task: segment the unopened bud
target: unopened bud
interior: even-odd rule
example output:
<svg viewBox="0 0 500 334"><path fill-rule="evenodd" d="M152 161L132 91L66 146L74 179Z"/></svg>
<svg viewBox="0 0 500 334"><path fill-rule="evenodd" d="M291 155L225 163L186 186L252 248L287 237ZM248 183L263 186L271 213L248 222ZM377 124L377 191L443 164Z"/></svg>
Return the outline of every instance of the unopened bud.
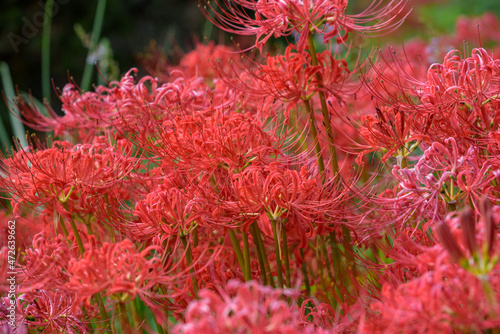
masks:
<svg viewBox="0 0 500 334"><path fill-rule="evenodd" d="M493 248L495 241L496 235L495 222L494 224L492 205L491 201L486 197L482 197L480 204L480 211L484 221L485 235L485 239L487 247L487 251L488 255L492 255Z"/></svg>
<svg viewBox="0 0 500 334"><path fill-rule="evenodd" d="M459 263L465 258L465 256L452 234L447 224L442 222L437 225L437 233L441 242L444 247L448 252L452 258L454 262Z"/></svg>
<svg viewBox="0 0 500 334"><path fill-rule="evenodd" d="M469 208L466 208L460 212L460 224L462 229L462 233L463 241L465 245L470 251L471 255L477 253L476 232L476 224L472 212Z"/></svg>

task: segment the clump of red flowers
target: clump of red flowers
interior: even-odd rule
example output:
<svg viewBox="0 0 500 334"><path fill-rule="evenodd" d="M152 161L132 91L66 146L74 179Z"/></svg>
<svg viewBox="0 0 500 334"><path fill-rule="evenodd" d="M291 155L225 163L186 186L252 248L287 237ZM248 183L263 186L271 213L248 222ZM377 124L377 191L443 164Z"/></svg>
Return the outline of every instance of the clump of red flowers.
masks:
<svg viewBox="0 0 500 334"><path fill-rule="evenodd" d="M139 78L133 68L118 81L84 92L71 83L61 91L63 117L51 110L48 115L20 97L16 103L25 123L38 130L55 132L56 141L32 140L27 147L16 147L0 159L0 191L9 209L0 212L0 227L6 236L0 239L0 291L6 295L10 288L6 272L16 272L16 294L0 299L0 327L4 333L33 333L404 333L500 332L500 291L498 229L500 218L500 62L488 49L474 48L470 53L438 49L432 42L410 41L403 53L382 51L375 61L353 60L358 41L350 43L352 35L367 37L388 33L399 27L409 12L404 1L375 1L359 14L347 14L348 0L238 0L201 3L202 12L218 27L230 33L255 36L255 47L262 51L251 56L227 46L199 44L175 65L159 52L144 58L151 75ZM267 54L267 46L273 39L286 36L290 42L281 54ZM464 27L477 21L459 20L457 36L442 39L452 44L468 35ZM16 240L7 233L12 220L18 225ZM496 18L487 15L477 22L498 25ZM484 35L488 42L500 42L495 32Z"/></svg>

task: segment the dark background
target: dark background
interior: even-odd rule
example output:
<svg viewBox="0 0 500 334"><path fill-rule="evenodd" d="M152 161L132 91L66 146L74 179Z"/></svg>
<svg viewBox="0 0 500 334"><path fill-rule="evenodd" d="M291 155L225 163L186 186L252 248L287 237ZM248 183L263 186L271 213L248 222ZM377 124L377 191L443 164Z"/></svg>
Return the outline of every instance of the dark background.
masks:
<svg viewBox="0 0 500 334"><path fill-rule="evenodd" d="M199 9L197 0L108 0L101 36L109 39L114 56L121 73L138 65L138 55L149 45L151 40L156 40L159 46L168 48L173 39L184 49L194 36L200 35L205 20ZM9 39L9 32L22 37L23 16L33 23L33 14L43 11L41 7L45 1L25 1L3 0L0 3L1 40L0 45L0 60L6 61L9 65L14 83L23 91L31 90L34 96L41 97L41 48L42 28L38 29L38 33L25 44L20 44L17 54ZM87 33L91 33L93 24L97 1L63 0L68 4L60 4L59 12L52 17L51 44L51 72L56 87L63 87L68 81L68 73L80 82L88 50L84 46L81 39L77 37L74 27L76 23L80 24ZM56 99L56 93L52 93L52 100Z"/></svg>

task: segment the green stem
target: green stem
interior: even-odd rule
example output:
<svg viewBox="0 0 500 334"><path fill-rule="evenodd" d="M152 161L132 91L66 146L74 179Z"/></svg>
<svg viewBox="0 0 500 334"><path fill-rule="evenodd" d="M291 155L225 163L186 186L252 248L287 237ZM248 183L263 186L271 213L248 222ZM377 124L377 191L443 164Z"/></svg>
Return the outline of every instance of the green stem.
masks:
<svg viewBox="0 0 500 334"><path fill-rule="evenodd" d="M268 284L267 279L267 271L265 265L263 256L265 256L259 246L259 243L257 239L258 238L257 234L260 233L257 228L257 227L256 223L252 223L250 229L254 243L256 247L258 256L259 263L261 270L261 274L263 281L263 285L265 286Z"/></svg>
<svg viewBox="0 0 500 334"><path fill-rule="evenodd" d="M83 243L81 239L75 222L73 218L70 219L70 224L74 235L79 249L81 255L83 255L85 251L84 248Z"/></svg>
<svg viewBox="0 0 500 334"><path fill-rule="evenodd" d="M489 280L489 276L487 275L479 278L481 282L482 286L486 299L487 304L489 309L490 315L493 318L497 317L497 312L498 306L495 295L494 291Z"/></svg>
<svg viewBox="0 0 500 334"><path fill-rule="evenodd" d="M6 101L9 109L11 111L10 116L10 120L14 135L19 141L22 148L26 148L27 144L26 133L22 121L16 116L14 112L18 110L16 104L16 96L13 83L8 64L4 62L0 62L0 73ZM4 139L4 135L7 132L0 134L0 138ZM4 142L7 144L7 141Z"/></svg>
<svg viewBox="0 0 500 334"><path fill-rule="evenodd" d="M284 252L285 270L286 284L288 288L291 288L291 279L290 270L289 253L287 241L287 237L286 230L285 226L282 226L282 239Z"/></svg>
<svg viewBox="0 0 500 334"><path fill-rule="evenodd" d="M342 232L344 241L344 245L346 248L346 258L351 261L353 274L355 278L357 275L357 269L356 262L354 256L353 257L354 252L353 248L351 244L351 232L347 226L343 225L342 226Z"/></svg>
<svg viewBox="0 0 500 334"><path fill-rule="evenodd" d="M196 226L195 228L194 226L193 233L193 246L196 248L198 245L199 240L198 231L198 226Z"/></svg>
<svg viewBox="0 0 500 334"><path fill-rule="evenodd" d="M315 76L318 81L319 94L321 106L324 122L326 129L328 137L329 145L329 149L331 157L330 161L333 175L337 174L339 169L338 165L336 149L334 143L333 131L331 126L329 113L327 108L326 99L323 90L322 80L320 72L316 72ZM308 36L308 41L309 51L311 55L312 65L314 66L318 66L318 62L314 44L313 34L309 33Z"/></svg>
<svg viewBox="0 0 500 334"><path fill-rule="evenodd" d="M244 259L244 269L245 267L244 273L245 281L250 281L251 279L251 268L250 255L248 237L247 233L244 230L242 234L243 238Z"/></svg>
<svg viewBox="0 0 500 334"><path fill-rule="evenodd" d="M156 318L155 316L156 330L158 333L159 334L165 334L165 332L161 326L156 319Z"/></svg>
<svg viewBox="0 0 500 334"><path fill-rule="evenodd" d="M154 317L157 330L157 333L160 334L165 334L165 332L162 327L158 322L156 318L157 317Z"/></svg>
<svg viewBox="0 0 500 334"><path fill-rule="evenodd" d="M317 129L316 129L314 113L310 105L309 101L304 101L307 113L309 114L310 132L313 138L316 156L317 158L318 167L319 171L322 176L322 181L324 182L326 176L324 172L325 170L324 159L323 161L322 151L318 136Z"/></svg>
<svg viewBox="0 0 500 334"><path fill-rule="evenodd" d="M104 302L100 293L97 293L94 295L95 301L99 306L100 315L102 319L101 324L103 327L105 333L110 327L110 326L108 314L104 305Z"/></svg>
<svg viewBox="0 0 500 334"><path fill-rule="evenodd" d="M122 326L121 331L122 329L122 333L132 333L132 330L129 323L128 316L125 304L123 302L119 302L120 316Z"/></svg>
<svg viewBox="0 0 500 334"><path fill-rule="evenodd" d="M50 82L50 40L51 26L53 6L54 0L47 0L45 4L45 10L44 23L42 35L42 61L42 95L49 104L51 99Z"/></svg>
<svg viewBox="0 0 500 334"><path fill-rule="evenodd" d="M69 236L69 233L65 224L62 216L60 216L59 222L59 226L60 226L63 233L63 234L68 242L69 245L69 239L68 241Z"/></svg>
<svg viewBox="0 0 500 334"><path fill-rule="evenodd" d="M86 223L85 223L89 235L94 235L94 233L90 222Z"/></svg>
<svg viewBox="0 0 500 334"><path fill-rule="evenodd" d="M305 290L307 296L310 296L311 291L310 288L310 282L307 269L307 266L304 257L304 252L302 248L300 250L300 254L301 256L304 260L302 263L301 268L302 273L304 277L304 283L306 288L306 292Z"/></svg>
<svg viewBox="0 0 500 334"><path fill-rule="evenodd" d="M268 258L262 238L261 233L259 228L255 225L255 228L257 237L258 247L264 262L265 268L265 272L267 272L270 285L273 287L275 287L274 281Z"/></svg>
<svg viewBox="0 0 500 334"><path fill-rule="evenodd" d="M328 284L325 279L323 264L323 261L318 261L318 266L319 276L323 291L327 292L330 290L330 286ZM327 293L326 292L327 297L329 300L331 305L336 309L338 304L331 294Z"/></svg>
<svg viewBox="0 0 500 334"><path fill-rule="evenodd" d="M234 250L239 264L242 271L243 272L245 272L245 264L243 254L240 247L239 241L236 236L234 230L230 229L228 231L232 244Z"/></svg>
<svg viewBox="0 0 500 334"><path fill-rule="evenodd" d="M185 236L182 236L181 239L182 242L186 252L186 259L188 267L190 267L192 262L192 253L191 248L187 241ZM191 278L194 292L194 296L197 300L198 296L198 290L199 290L194 269L195 268L190 268L190 272L192 273L192 277Z"/></svg>
<svg viewBox="0 0 500 334"><path fill-rule="evenodd" d="M109 225L108 227L110 232L111 240L114 244L116 241L116 239L114 230L113 226Z"/></svg>
<svg viewBox="0 0 500 334"><path fill-rule="evenodd" d="M276 261L278 280L278 286L283 289L283 276L282 265L280 248L280 244L278 238L277 223L275 219L271 219L272 227L273 232L275 249Z"/></svg>
<svg viewBox="0 0 500 334"><path fill-rule="evenodd" d="M210 178L211 185L213 186L215 191L218 193L219 193L219 189L218 189L216 181L213 175Z"/></svg>
<svg viewBox="0 0 500 334"><path fill-rule="evenodd" d="M331 270L331 263L330 263L328 254L325 241L323 237L321 235L318 237L320 241L320 245L321 251L323 254L324 259L327 272L330 278L333 279L333 274Z"/></svg>
<svg viewBox="0 0 500 334"><path fill-rule="evenodd" d="M9 144L10 140L7 134L7 130L6 129L0 116L0 145L2 149L5 147L12 146ZM2 69L4 68L4 64L6 67L6 63L2 62L0 64L0 73L2 76L2 80L3 78L3 73ZM1 173L0 172L0 177L4 177L5 176ZM3 84L5 91L5 81Z"/></svg>
<svg viewBox="0 0 500 334"><path fill-rule="evenodd" d="M100 37L101 30L104 18L105 9L106 5L106 0L98 0L97 7L95 15L94 22L88 54L87 59L96 51ZM90 63L89 64L87 60L85 65L81 84L80 88L84 91L87 91L90 87L92 77L93 69L94 64Z"/></svg>
<svg viewBox="0 0 500 334"><path fill-rule="evenodd" d="M114 243L116 242L116 238L114 228L112 224L111 223L111 219L108 219L110 223L107 225L109 230L112 242ZM109 201L109 197L107 193L105 193L103 197L104 197L105 205L104 205L106 213L108 214L108 217L112 217L111 216L108 211L111 206Z"/></svg>
<svg viewBox="0 0 500 334"><path fill-rule="evenodd" d="M401 163L401 168L403 168L403 169L407 167L408 165L407 161L407 157L403 155L403 157Z"/></svg>
<svg viewBox="0 0 500 334"><path fill-rule="evenodd" d="M130 310L132 315L132 324L134 328L135 329L139 329L141 325L141 321L139 318L137 309L135 301L136 300L132 300L129 304L131 308Z"/></svg>
<svg viewBox="0 0 500 334"><path fill-rule="evenodd" d="M116 334L114 333L118 333L117 329L116 328L116 322L114 318L110 323L111 327L111 333Z"/></svg>
<svg viewBox="0 0 500 334"><path fill-rule="evenodd" d="M332 258L334 271L334 279L335 289L342 302L344 301L343 292L346 288L348 284L346 280L346 275L344 271L344 267L342 265L342 260L340 252L338 247L338 243L336 239L336 235L334 231L329 233L330 241L330 245L332 254Z"/></svg>
<svg viewBox="0 0 500 334"><path fill-rule="evenodd" d="M342 261L340 253L338 247L338 243L336 239L336 235L334 231L331 231L329 235L330 239L330 243L332 255L332 259L335 273L335 276L339 279L343 280L343 274L341 270L341 265Z"/></svg>

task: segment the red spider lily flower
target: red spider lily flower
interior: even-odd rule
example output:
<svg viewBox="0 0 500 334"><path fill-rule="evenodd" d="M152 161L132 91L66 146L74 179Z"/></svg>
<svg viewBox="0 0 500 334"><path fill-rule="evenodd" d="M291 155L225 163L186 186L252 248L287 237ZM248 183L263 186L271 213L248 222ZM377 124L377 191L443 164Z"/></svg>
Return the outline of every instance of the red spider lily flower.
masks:
<svg viewBox="0 0 500 334"><path fill-rule="evenodd" d="M321 182L304 167L299 171L289 169L278 163L273 163L267 166L255 166L249 167L239 174L233 176L233 184L240 203L238 209L246 227L257 219L262 231L269 231L269 219L280 220L285 226L291 239L299 238L301 247L306 247L308 238L315 236L315 222L319 224L323 223L325 211L331 209L340 202L341 193L326 195L326 189L320 186Z"/></svg>
<svg viewBox="0 0 500 334"><path fill-rule="evenodd" d="M138 202L134 213L139 218L140 222L136 223L126 229L139 239L145 237L149 239L158 235L162 237L180 236L184 236L197 226L203 224L205 216L210 214L202 208L200 201L190 192L174 188L156 191L148 194L145 199Z"/></svg>
<svg viewBox="0 0 500 334"><path fill-rule="evenodd" d="M118 82L109 82L108 87L98 86L95 92L81 92L72 84L66 85L60 97L63 105L64 116L57 116L53 111L48 118L36 108L33 103L19 99L18 108L27 125L41 131L55 131L56 135L62 135L68 133L73 133L85 143L91 142L93 138L101 133L113 133L116 137L121 138L126 134L135 135L157 128L159 122L178 114L185 115L196 111L208 109L213 105L227 105L235 97L224 85L216 85L212 88L206 83L203 77L190 77L177 71L177 77L172 81L159 86L158 79L149 76L143 77L136 83L132 73L138 70L133 68Z"/></svg>
<svg viewBox="0 0 500 334"><path fill-rule="evenodd" d="M54 287L61 287L70 280L67 271L70 259L75 257L75 252L70 251L66 240L62 240L62 236L50 237L45 233L40 233L35 236L31 247L27 249L20 267L20 274L18 277L19 281L23 283L21 291L33 291L33 289L42 288L48 289Z"/></svg>
<svg viewBox="0 0 500 334"><path fill-rule="evenodd" d="M87 245L82 259L71 259L68 269L70 280L65 284L64 288L76 294L76 301L89 305L90 298L97 293L107 296L112 300L123 303L131 302L137 297L152 311L159 323L166 323L166 310L176 311L181 305L173 304L173 300L188 297L178 287L188 284L191 268L198 263L198 259L190 265L186 265L186 252L179 251L178 244L171 245L163 239L155 238L152 246L146 247L142 250L137 249L129 239L116 243L104 243L100 245ZM175 263L172 254L180 254L180 261ZM165 254L164 247L168 248L171 255ZM212 256L217 256L218 252L214 252Z"/></svg>
<svg viewBox="0 0 500 334"><path fill-rule="evenodd" d="M162 262L160 257L156 256L148 259L149 254L153 251L160 251L154 246L148 247L142 251L138 251L129 239L114 244L105 243L100 247L87 247L82 259L71 259L69 263L68 272L70 276L69 282L65 283L65 288L77 294L77 300L88 301L92 295L103 291L108 297L114 295L122 301L131 300L138 296L143 300L152 295L151 288L158 284L162 273Z"/></svg>
<svg viewBox="0 0 500 334"><path fill-rule="evenodd" d="M500 101L498 97L500 70L500 60L494 59L483 49L473 49L471 57L463 58L458 51L452 51L447 54L442 64L436 63L431 65L427 73L426 81L413 78L400 66L395 66L392 70L398 77L394 86L405 96L399 97L393 92L391 99L393 106L399 110L403 110L415 120L411 124L413 134L426 140L429 145L432 141L444 143L445 138L452 137L456 139L461 155L465 154L471 145L476 145L481 148L494 147L494 151L498 151L495 140L495 133L498 126L495 116L495 111ZM391 83L382 73L377 73L381 75L375 81L379 83L384 82ZM378 94L374 88L370 91L379 98L384 99L383 94ZM415 97L420 103L415 103ZM387 88L386 93L391 94Z"/></svg>
<svg viewBox="0 0 500 334"><path fill-rule="evenodd" d="M215 291L221 286L226 286L227 282L233 280L244 281L244 275L243 271L239 265L233 249L228 240L230 238L225 238L227 244L214 246L215 243L220 242L220 237L226 233L222 228L216 229L212 227L198 227L198 235L203 235L204 237L199 239L198 245L194 247L192 235L189 241L191 243L192 251L192 258L197 260L189 266L186 262L186 268L193 267L194 275L189 278L183 286L179 284L179 289L174 288L174 292L175 304L181 304L183 311L188 307L189 303L193 300L194 292L192 280L196 280L197 284L200 289L207 289ZM252 270L251 277L256 280L260 279L261 274L255 250L251 250L251 257L250 262Z"/></svg>
<svg viewBox="0 0 500 334"><path fill-rule="evenodd" d="M384 283L380 299L372 303L370 315L359 330L370 332L391 332L395 331L404 333L429 332L477 331L497 327L500 323L497 304L500 279L497 260L486 257L481 260L482 255L477 253L478 249L474 244L480 243L488 234L485 230L487 223L478 222L477 228L471 228L471 224L477 224L466 212L454 217L450 214L445 220L437 225L434 231L438 237L431 242L424 233L420 233L425 237L417 236L411 239L403 234L398 237L398 242L394 241L394 249L386 254L397 261L389 265L391 273L400 274L398 278L388 278L392 283ZM484 281L491 285L491 290L484 288Z"/></svg>
<svg viewBox="0 0 500 334"><path fill-rule="evenodd" d="M83 313L79 307L76 307L75 296L67 291L61 290L50 291L42 290L34 290L36 291L25 294L20 298L26 307L22 309L22 313L25 319L25 323L31 328L43 328L43 333L63 333L73 334L90 333L90 329L84 324L83 317ZM89 315L96 311L91 308L87 308L86 310Z"/></svg>
<svg viewBox="0 0 500 334"><path fill-rule="evenodd" d="M297 297L296 293L291 290L281 290L261 286L253 280L244 284L232 279L224 289L218 289L218 293L205 289L200 292L200 299L192 302L187 309L184 322L177 325L174 329L174 333L181 334L186 334L203 332L209 334L221 333L221 334L238 332L245 333L312 333L314 328L310 323L304 320L296 306L289 306L287 302L280 297L284 296Z"/></svg>
<svg viewBox="0 0 500 334"><path fill-rule="evenodd" d="M37 107L33 101L28 101L19 96L17 100L17 109L23 118L22 121L30 127L39 131L54 131L56 136L62 136L65 134L73 134L85 143L91 142L92 138L102 132L110 131L110 126L117 113L112 111L119 97L118 87L110 87L98 86L95 92L82 92L73 84L67 84L63 89L60 98L62 105L63 116L59 116L50 106L46 105L45 106L49 116L45 116ZM125 76L121 83L116 86L124 85L126 80L130 80L128 76Z"/></svg>
<svg viewBox="0 0 500 334"><path fill-rule="evenodd" d="M217 170L221 168L231 172L238 172L250 165L260 162L269 162L276 159L272 157L280 154L281 139L264 131L263 125L248 114L231 113L225 114L218 110L210 116L199 114L166 122L154 146L148 143L143 144L147 148L163 159L163 166L172 169L181 167L196 174L201 173L205 174L207 179Z"/></svg>
<svg viewBox="0 0 500 334"><path fill-rule="evenodd" d="M495 241L498 233L495 227L493 215L493 208L485 196L481 201L481 216L477 215L475 217L470 209L466 208L462 210L458 216L453 218L447 217L446 221L439 225L438 234L444 247L451 256L455 263L459 263L462 267L480 278L491 273L498 260L497 255L493 252L497 251L497 246ZM455 226L456 232L452 233L448 225ZM481 248L477 245L482 244Z"/></svg>
<svg viewBox="0 0 500 334"><path fill-rule="evenodd" d="M6 334L28 334L28 327L27 322L23 314L23 308L22 301L18 297L14 305L11 304L11 298L6 297L2 297L0 300L0 329L1 333ZM12 309L14 309L15 315L14 319L10 316ZM12 326L14 323L15 327Z"/></svg>
<svg viewBox="0 0 500 334"><path fill-rule="evenodd" d="M403 148L403 152L400 152L400 157L404 158L411 153L412 147L407 147L407 143L412 142L415 138L411 136L411 125L414 119L406 117L405 111L399 111L393 108L381 107L377 112L378 119L370 115L363 116L362 119L364 125L360 130L360 134L367 143L364 147L368 148L361 152L356 160L357 164L362 164L363 155L375 151L382 150L387 153L382 156L382 161L385 162L397 152Z"/></svg>
<svg viewBox="0 0 500 334"><path fill-rule="evenodd" d="M447 207L455 208L458 203L466 203L476 208L483 194L490 195L490 181L496 177L490 170L492 166L486 161L480 169L479 162L476 157L476 148L471 147L466 156L459 157L458 146L454 138L444 140L451 148L436 142L428 149L414 167L402 169L398 166L393 167L393 175L399 182L401 190L393 201L396 210L404 216L410 216L416 213L422 218L435 219L442 215Z"/></svg>
<svg viewBox="0 0 500 334"><path fill-rule="evenodd" d="M219 286L226 286L228 281L235 280L244 281L244 276L243 272L239 266L233 248L228 245L223 245L216 249L219 255L215 258L213 255L203 251L204 246L200 245L193 249L193 258L200 259L195 267L196 274L196 278L200 287L216 291ZM206 243L217 241L216 236L223 234L222 228L215 233L212 227L211 229L201 227L197 235L202 234L208 236L199 242ZM262 274L258 269L257 256L254 252L255 250L251 249L251 256L252 278L259 279ZM185 289L191 289L190 285L186 284ZM210 263L208 266L204 263Z"/></svg>
<svg viewBox="0 0 500 334"><path fill-rule="evenodd" d="M225 0L215 5L207 1L207 6L202 6L202 11L209 20L223 30L240 35L256 35L255 47L261 50L269 38L291 35L295 31L301 35L298 44L299 50L305 50L309 33L314 32L322 34L326 43L332 38L337 37L337 41L341 42L345 40L349 32L372 33L387 33L396 28L401 24L404 18L396 18L403 10L405 1L391 1L383 7L382 1L375 1L364 11L355 15L345 15L348 0L261 0L257 1L239 0L229 2ZM377 22L370 26L366 25L373 21ZM255 11L255 17L248 14Z"/></svg>
<svg viewBox="0 0 500 334"><path fill-rule="evenodd" d="M479 47L481 45L490 45L493 49L493 54L497 59L500 41L499 25L500 23L498 17L491 12L486 12L478 17L460 16L455 23L455 34L452 36L443 38L449 45L460 46L465 41L475 42L478 38L478 29L480 33Z"/></svg>
<svg viewBox="0 0 500 334"><path fill-rule="evenodd" d="M342 100L341 90L348 90L349 86L346 82L350 77L350 72L344 59L336 60L328 50L317 55L318 65L312 67L310 54L299 50L293 45L289 45L283 55L272 57L268 56L265 64L255 64L244 70L233 69L233 73L227 73L223 80L230 86L244 94L263 101L259 108L263 114L270 114L269 110L280 103L286 104L286 114L302 101L309 101L317 91L327 92ZM320 73L321 81L316 77Z"/></svg>
<svg viewBox="0 0 500 334"><path fill-rule="evenodd" d="M125 200L129 195L120 190L120 184L136 164L137 160L132 157L132 144L125 140L118 140L115 146L110 146L104 137L96 137L91 144L77 145L73 146L67 142L58 141L49 149L27 151L23 150L18 151L11 157L2 159L2 169L8 174L0 179L0 187L12 194L14 200L18 205L45 206L46 210L54 211L66 217L76 213L87 214L94 211L96 198L102 197L107 192L111 197L118 196ZM108 191L115 188L115 192Z"/></svg>
<svg viewBox="0 0 500 334"><path fill-rule="evenodd" d="M234 105L236 97L235 92L231 91L221 80L214 85L209 85L203 77L189 77L178 71L175 79L159 86L158 80L151 77L144 77L135 85L132 76L127 84L120 87L120 94L114 107L116 117L113 123L120 136L126 135L131 139L146 143L158 136L167 124L177 118L182 118L196 114L210 115L217 108L229 108Z"/></svg>
<svg viewBox="0 0 500 334"><path fill-rule="evenodd" d="M428 272L419 277L395 287L384 285L381 300L372 304L373 315L367 319L359 330L368 333L389 333L393 332L404 333L447 333L473 331L497 327L500 323L500 317L488 317L488 308L485 302L485 297L479 280L455 265L446 265L442 264L437 270ZM494 277L494 285L498 287L498 277Z"/></svg>
<svg viewBox="0 0 500 334"><path fill-rule="evenodd" d="M451 157L456 159L451 160L452 164L457 162L457 157L452 155L448 149L440 145L434 145L426 151L424 157L412 168L401 169L399 166L395 166L392 171L393 176L399 183L401 189L393 201L397 211L403 216L411 216L416 212L421 218L435 219L442 213L446 207L447 200L441 191L444 186L450 179L456 175L456 171L451 168L447 168L441 169L439 159ZM433 156L436 158L432 162L438 163L435 165L427 163Z"/></svg>
<svg viewBox="0 0 500 334"><path fill-rule="evenodd" d="M320 70L320 66L311 66L310 54L303 52L293 52L296 48L293 44L287 47L283 56L268 57L266 64L259 66L255 74L256 80L253 80L249 86L245 91L250 92L258 97L265 97L268 99L277 99L287 103L287 111L293 109L300 101L309 99L317 89L317 81L314 75Z"/></svg>
<svg viewBox="0 0 500 334"><path fill-rule="evenodd" d="M425 85L415 88L415 91L421 99L424 105L429 104L437 105L439 104L446 108L457 107L459 103L472 103L472 105L486 101L493 90L496 93L498 84L496 79L499 69L499 63L491 58L484 49L473 49L471 58L463 59L460 58L456 51L450 52L445 58L443 64L435 64L429 69ZM480 101L472 101L476 97L480 98Z"/></svg>

